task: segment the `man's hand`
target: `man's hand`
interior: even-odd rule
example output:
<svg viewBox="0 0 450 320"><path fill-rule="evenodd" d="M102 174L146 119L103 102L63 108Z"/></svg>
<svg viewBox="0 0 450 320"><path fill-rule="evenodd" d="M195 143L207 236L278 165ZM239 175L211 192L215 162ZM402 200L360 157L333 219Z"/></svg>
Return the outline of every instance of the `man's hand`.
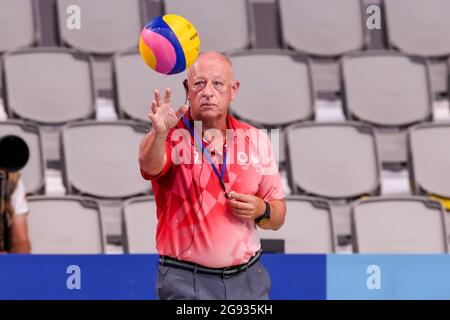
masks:
<svg viewBox="0 0 450 320"><path fill-rule="evenodd" d="M265 204L263 200L257 196L237 193L232 191L229 195L229 205L232 212L238 217L244 220L253 220L259 217L264 214L265 210Z"/></svg>
<svg viewBox="0 0 450 320"><path fill-rule="evenodd" d="M154 99L152 102L151 109L148 116L157 135L163 135L167 134L169 130L175 126L183 114L187 111L188 107L184 105L179 108L177 112L174 111L171 105L170 99L171 97L171 92L170 88L166 88L163 100L161 101L159 90L157 88L154 92Z"/></svg>

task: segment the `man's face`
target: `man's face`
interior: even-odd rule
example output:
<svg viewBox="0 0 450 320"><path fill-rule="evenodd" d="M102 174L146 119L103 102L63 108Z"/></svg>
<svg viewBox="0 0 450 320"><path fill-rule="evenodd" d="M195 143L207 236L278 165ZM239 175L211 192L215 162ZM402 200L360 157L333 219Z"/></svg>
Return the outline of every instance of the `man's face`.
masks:
<svg viewBox="0 0 450 320"><path fill-rule="evenodd" d="M235 98L239 86L239 82L234 80L230 64L223 58L219 56L209 55L203 55L198 59L189 72L188 78L189 94L188 94L193 118L197 120L209 121L219 119L226 116L230 102Z"/></svg>

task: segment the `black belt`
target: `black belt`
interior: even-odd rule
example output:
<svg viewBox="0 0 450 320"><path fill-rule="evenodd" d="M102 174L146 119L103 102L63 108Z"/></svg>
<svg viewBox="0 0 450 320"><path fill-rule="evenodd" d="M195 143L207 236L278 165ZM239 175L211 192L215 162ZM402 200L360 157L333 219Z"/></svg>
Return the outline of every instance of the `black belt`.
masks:
<svg viewBox="0 0 450 320"><path fill-rule="evenodd" d="M247 263L239 265L222 268L211 268L190 262L178 260L168 256L160 256L159 261L160 266L167 266L205 274L209 274L221 276L225 278L231 277L245 271L257 262L259 261L261 253L260 249Z"/></svg>

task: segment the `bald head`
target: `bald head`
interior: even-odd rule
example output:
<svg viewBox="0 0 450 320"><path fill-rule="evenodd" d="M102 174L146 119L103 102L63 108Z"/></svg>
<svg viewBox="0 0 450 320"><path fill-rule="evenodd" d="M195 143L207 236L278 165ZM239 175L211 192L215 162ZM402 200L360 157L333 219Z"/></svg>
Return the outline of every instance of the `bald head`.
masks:
<svg viewBox="0 0 450 320"><path fill-rule="evenodd" d="M224 69L223 70L231 77L230 80L234 80L234 75L231 60L226 56L218 52L212 51L208 51L206 52L201 52L198 56L194 63L189 69L187 73L187 77L189 78L193 72L199 69L199 66L207 64L223 65Z"/></svg>

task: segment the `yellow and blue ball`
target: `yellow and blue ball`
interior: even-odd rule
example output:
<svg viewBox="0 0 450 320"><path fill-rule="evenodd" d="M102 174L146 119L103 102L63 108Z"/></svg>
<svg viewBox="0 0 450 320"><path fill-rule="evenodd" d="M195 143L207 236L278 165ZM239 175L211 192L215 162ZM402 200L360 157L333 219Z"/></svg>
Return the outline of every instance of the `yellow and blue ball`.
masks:
<svg viewBox="0 0 450 320"><path fill-rule="evenodd" d="M181 16L172 14L167 14L155 18L145 25L140 35L139 44L139 49L141 56L147 65L154 70L163 74L176 74L184 71L194 62L197 57L200 50L200 41L198 33L195 27L188 20Z"/></svg>

